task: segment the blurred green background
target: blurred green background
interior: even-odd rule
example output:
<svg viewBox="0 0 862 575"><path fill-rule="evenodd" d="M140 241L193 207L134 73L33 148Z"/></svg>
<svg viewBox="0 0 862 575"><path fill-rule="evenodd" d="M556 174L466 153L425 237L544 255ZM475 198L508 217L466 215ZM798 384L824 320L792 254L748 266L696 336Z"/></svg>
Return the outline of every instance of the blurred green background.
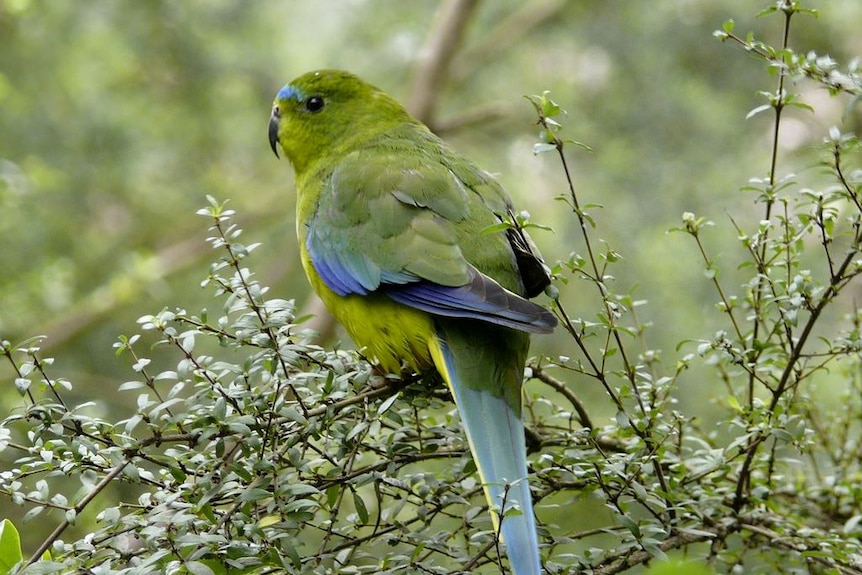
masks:
<svg viewBox="0 0 862 575"><path fill-rule="evenodd" d="M347 68L408 103L441 4L433 1L367 0L296 2L167 1L57 2L46 0L0 0L0 333L0 338L15 342L34 335L47 335L46 354L57 358L54 371L75 383L75 393L121 415L115 388L129 376L128 357L115 358L111 348L118 335L135 333L137 316L179 306L195 313L211 303L209 292L198 287L213 256L205 240L208 220L194 215L209 193L238 211L246 242L264 242L249 263L274 296L305 301L310 291L298 263L294 234L294 200L290 166L273 158L265 133L271 102L279 87L304 71L326 67ZM755 92L774 89L775 82L753 58L711 36L730 17L742 35L748 30L779 44L783 19L754 17L767 1L666 0L659 2L532 0L495 0L476 3L445 80L432 85L439 104L427 119L444 137L503 182L519 207L556 231L532 233L549 262L583 249L575 219L554 196L567 193L559 165L551 155L532 155L537 133L532 107L521 96L546 91L568 112L564 136L590 144L593 155L572 147L569 156L581 201L605 206L592 211L600 237L625 257L626 265L615 267L616 287L650 303L637 313L650 326L648 341L672 367L680 340L713 336L715 297L692 244L683 234L667 234L687 210L720 223L710 234L719 247L713 253L732 276L739 251L727 214L742 222L759 220L749 195L738 191L751 177L767 175L773 117L765 113L746 120L748 111L764 102ZM817 179L818 144L831 124L860 128L859 111L845 115L845 103L802 84L790 86L818 111L788 110L782 142L782 161L805 178ZM828 53L843 63L862 53L862 4L855 0L811 3L822 15L796 21L790 43L798 50ZM581 298L576 285L562 289L571 314L593 320L598 309L594 292ZM0 413L7 414L19 403L8 366L0 366ZM562 333L535 341L534 352L573 355L570 341ZM683 381L682 397L689 405L706 404L713 394L693 377ZM599 410L608 410L600 388L577 388Z"/></svg>

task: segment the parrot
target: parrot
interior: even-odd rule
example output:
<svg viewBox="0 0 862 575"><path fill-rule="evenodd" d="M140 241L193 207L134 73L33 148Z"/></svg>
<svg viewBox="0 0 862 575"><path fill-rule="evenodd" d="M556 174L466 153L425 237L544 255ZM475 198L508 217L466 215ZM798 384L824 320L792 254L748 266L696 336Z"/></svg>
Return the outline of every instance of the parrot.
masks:
<svg viewBox="0 0 862 575"><path fill-rule="evenodd" d="M314 291L356 344L385 371L399 374L404 367L417 373L438 372L455 402L491 513L492 524L500 535L514 575L539 575L542 571L536 523L528 480L521 393L530 335L552 333L558 319L548 308L530 301L550 284L549 270L522 226L517 224L510 197L494 177L454 150L389 95L347 71L319 70L301 75L277 91L268 125L269 142L277 158L281 149L293 168L297 199L297 236L302 266Z"/></svg>

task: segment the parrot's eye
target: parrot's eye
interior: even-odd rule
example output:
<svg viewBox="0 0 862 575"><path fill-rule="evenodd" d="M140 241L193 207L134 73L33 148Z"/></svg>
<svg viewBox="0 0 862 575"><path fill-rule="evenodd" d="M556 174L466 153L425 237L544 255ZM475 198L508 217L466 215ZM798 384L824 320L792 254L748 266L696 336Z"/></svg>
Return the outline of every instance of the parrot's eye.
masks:
<svg viewBox="0 0 862 575"><path fill-rule="evenodd" d="M310 112L314 113L318 112L324 108L325 102L323 98L318 96L312 96L306 100L305 105L306 110Z"/></svg>

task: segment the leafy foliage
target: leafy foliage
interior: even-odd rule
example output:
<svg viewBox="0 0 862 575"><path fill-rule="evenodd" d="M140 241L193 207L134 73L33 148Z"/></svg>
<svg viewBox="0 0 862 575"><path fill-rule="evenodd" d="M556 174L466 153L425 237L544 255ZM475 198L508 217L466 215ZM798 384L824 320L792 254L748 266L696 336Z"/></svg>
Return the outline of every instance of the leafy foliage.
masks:
<svg viewBox="0 0 862 575"><path fill-rule="evenodd" d="M788 108L812 109L787 87L804 79L840 96L859 99L862 82L854 69L843 71L831 59L790 49L791 22L810 13L797 2L778 1L762 15L784 20L782 46L737 36L730 21L715 36L739 45L764 63L776 86L753 113L774 115L770 165L744 188L756 213L753 225L733 214L725 224L686 211L674 237L687 239L701 263L723 329L711 334L679 334L678 358L648 344L649 327L637 313L647 305L613 279L627 259L598 235L597 205L585 201L570 179L568 147L563 110L546 94L529 98L539 116L540 138L533 151L557 156L569 187L559 197L581 233L580 248L553 267L557 282L548 292L571 342L570 354L530 363L526 413L532 447L531 464L546 569L550 573L621 573L650 564L649 573L689 573L694 567L677 558L684 554L706 572L862 573L860 462L862 458L862 317L851 296L862 268L862 147L857 136L832 128L824 136L819 174L779 173L781 119ZM320 348L290 301L271 297L248 265L257 244L244 245L232 211L212 198L201 214L211 221L210 244L219 256L203 283L213 294L218 312L169 309L139 318L139 334L121 337L115 351L128 358L135 378L115 386L123 394L135 394L137 409L119 422L100 415L97 403L69 401L73 381L52 375L55 362L40 351L40 338L1 345L24 405L0 423L0 450L18 454L13 468L0 471L0 495L28 510L25 521L51 521L58 526L21 568L25 573L395 573L506 572L453 404L432 376L380 374L356 352ZM693 416L679 401L680 389L693 385L712 390L723 413L715 427ZM17 532L7 522L0 533L0 566L22 560ZM711 232L724 224L737 235L736 261L715 255ZM592 303L595 317L573 317L561 297L571 290ZM594 383L604 392L604 405L589 405L574 391ZM616 416L605 422L596 415L607 405ZM590 517L590 524L570 524L572 516ZM113 488L116 503L100 503Z"/></svg>

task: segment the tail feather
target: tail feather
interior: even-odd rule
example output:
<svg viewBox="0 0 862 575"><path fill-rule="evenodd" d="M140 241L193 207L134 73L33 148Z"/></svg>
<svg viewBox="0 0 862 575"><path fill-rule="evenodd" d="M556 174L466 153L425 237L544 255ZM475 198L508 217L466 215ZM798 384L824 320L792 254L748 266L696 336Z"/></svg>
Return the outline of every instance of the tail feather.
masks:
<svg viewBox="0 0 862 575"><path fill-rule="evenodd" d="M458 366L445 340L438 338L431 347L436 366L448 384L456 402L474 459L478 468L484 491L492 511L493 524L502 534L513 573L517 575L541 575L541 569L535 520L527 474L526 451L524 429L520 417L502 396L493 394L489 390L467 385L459 379ZM508 513L513 509L519 509L521 513Z"/></svg>

